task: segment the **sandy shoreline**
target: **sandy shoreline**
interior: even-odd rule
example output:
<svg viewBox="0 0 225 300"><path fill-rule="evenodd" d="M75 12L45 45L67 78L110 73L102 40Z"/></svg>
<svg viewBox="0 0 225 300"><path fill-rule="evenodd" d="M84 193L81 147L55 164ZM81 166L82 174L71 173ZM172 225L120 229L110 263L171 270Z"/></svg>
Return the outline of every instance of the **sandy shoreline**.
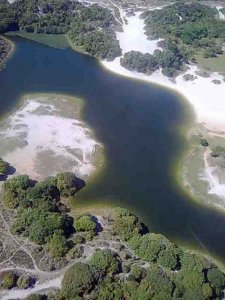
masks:
<svg viewBox="0 0 225 300"><path fill-rule="evenodd" d="M127 70L120 65L120 58L116 58L113 62L102 61L101 63L104 67L111 71L120 75L145 81L169 88L179 93L184 96L194 109L195 117L195 122L203 125L207 130L221 133L225 132L225 103L224 99L225 89L225 84L224 77L217 73L213 73L209 74L209 77L202 77L196 74L199 70L196 65L189 65L186 72L176 77L175 80L171 80L162 74L161 70L158 70L149 76L142 73L134 72ZM126 17L127 22L123 24L123 32L117 32L117 39L119 40L122 51L122 55L126 52L133 50L152 54L154 50L159 48L157 44L159 40L148 40L144 30L144 20L139 18L141 12L136 12L134 16ZM206 175L204 180L208 180L208 193L215 194L219 196L225 197L225 189L215 188L216 177L215 179L212 173L207 173L207 166L205 166ZM195 75L195 80L191 81L187 81L182 77L186 74ZM200 176L198 180L202 180ZM123 12L123 17L125 17Z"/></svg>
<svg viewBox="0 0 225 300"><path fill-rule="evenodd" d="M225 86L224 77L217 73L210 74L208 78L198 76L195 72L198 71L198 67L193 65L187 66L190 68L185 73L176 77L175 82L164 76L159 69L149 76L142 73L134 72L127 70L120 65L120 58L116 58L113 62L102 61L101 64L109 70L113 72L121 75L146 81L160 85L172 89L186 97L189 102L193 107L196 115L197 122L205 125L209 130L218 131L225 131L225 103L223 95L225 92ZM126 17L128 24L123 25L124 32L117 32L117 38L119 41L123 53L133 50L145 53L153 53L155 49L159 48L157 45L158 40L148 40L144 32L144 20L139 18L141 12L137 12L134 16ZM196 79L192 81L186 81L182 76L186 74L196 75ZM215 84L212 80L219 80L221 84Z"/></svg>

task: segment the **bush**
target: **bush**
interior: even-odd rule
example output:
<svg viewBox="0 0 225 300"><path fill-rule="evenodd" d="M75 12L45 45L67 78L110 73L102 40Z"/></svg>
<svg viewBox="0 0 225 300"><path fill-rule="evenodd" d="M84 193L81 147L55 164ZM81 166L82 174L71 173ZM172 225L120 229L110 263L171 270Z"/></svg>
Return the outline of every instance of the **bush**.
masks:
<svg viewBox="0 0 225 300"><path fill-rule="evenodd" d="M9 167L9 163L5 162L1 157L0 159L0 176L7 175L7 174Z"/></svg>
<svg viewBox="0 0 225 300"><path fill-rule="evenodd" d="M91 258L90 263L94 271L102 275L109 274L114 274L119 272L120 268L120 263L115 253L108 249L104 250L100 250L100 249L95 251Z"/></svg>
<svg viewBox="0 0 225 300"><path fill-rule="evenodd" d="M0 281L0 285L2 289L11 289L15 287L16 285L17 278L16 274L15 274L12 272L8 272L6 273L5 273L1 276Z"/></svg>
<svg viewBox="0 0 225 300"><path fill-rule="evenodd" d="M81 297L88 293L92 288L93 287L94 279L93 274L91 269L88 264L82 263L77 263L68 269L68 270L65 274L62 283L62 290L61 290L64 297L69 300L70 299L76 299L77 296L81 296Z"/></svg>
<svg viewBox="0 0 225 300"><path fill-rule="evenodd" d="M66 255L66 254L69 250L68 243L66 239L61 231L55 231L52 236L47 243L47 248L51 255L55 258L59 259L64 256Z"/></svg>
<svg viewBox="0 0 225 300"><path fill-rule="evenodd" d="M121 239L127 241L133 237L135 235L142 233L143 229L142 225L139 223L138 219L139 218L134 215L133 215L127 210L121 210L121 212L118 208L116 212L115 210L115 219L113 223L112 228L113 233L119 235Z"/></svg>
<svg viewBox="0 0 225 300"><path fill-rule="evenodd" d="M31 182L28 175L21 175L12 178L5 181L3 186L4 196L3 200L6 207L12 209L18 207L25 197L25 191L31 186Z"/></svg>
<svg viewBox="0 0 225 300"><path fill-rule="evenodd" d="M78 191L82 188L83 188L85 184L84 181L78 178L71 172L65 172L57 175L56 180L57 178L57 187L59 190L61 195L66 197L71 196L72 196Z"/></svg>
<svg viewBox="0 0 225 300"><path fill-rule="evenodd" d="M31 283L31 281L32 281L30 277L26 275L23 275L19 277L17 281L17 287L21 289L26 289L30 287Z"/></svg>
<svg viewBox="0 0 225 300"><path fill-rule="evenodd" d="M207 147L209 144L207 140L202 138L201 140L200 138L200 143L203 147Z"/></svg>
<svg viewBox="0 0 225 300"><path fill-rule="evenodd" d="M97 226L94 220L92 215L83 215L77 218L76 219L74 223L74 228L75 226L76 231L86 232L87 231L95 232Z"/></svg>
<svg viewBox="0 0 225 300"><path fill-rule="evenodd" d="M211 268L213 269L209 269L207 273L207 277L209 282L215 286L219 288L224 288L225 286L225 277L224 273L223 273L217 268Z"/></svg>

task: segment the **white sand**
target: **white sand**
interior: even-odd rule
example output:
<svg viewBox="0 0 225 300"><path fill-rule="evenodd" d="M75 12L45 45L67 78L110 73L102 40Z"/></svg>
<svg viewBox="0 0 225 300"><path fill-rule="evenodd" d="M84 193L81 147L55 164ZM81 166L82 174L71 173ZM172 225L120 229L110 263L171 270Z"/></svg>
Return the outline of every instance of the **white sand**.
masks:
<svg viewBox="0 0 225 300"><path fill-rule="evenodd" d="M2 143L0 146L0 154L3 159L7 161L16 169L16 174L28 174L34 179L41 179L46 176L53 175L61 171L72 171L83 177L88 176L95 170L92 160L97 148L96 147L100 145L91 137L91 133L85 124L78 120L61 116L54 105L54 101L50 104L46 104L40 103L38 98L25 100L25 105L7 118L0 126L0 134ZM9 146L5 155L3 147L4 142L13 145L13 147ZM21 145L18 143L18 139L25 142ZM43 114L37 111L44 108Z"/></svg>
<svg viewBox="0 0 225 300"><path fill-rule="evenodd" d="M155 83L174 89L184 95L193 106L197 117L197 122L204 123L206 127L212 130L225 131L225 101L224 97L225 91L225 84L223 81L223 77L217 73L213 73L209 78L205 78L198 76L198 78L192 82L183 80L183 75L180 75L176 78L175 83L170 80L158 70L149 76L144 74L130 71L124 68L120 64L120 58L117 58L111 62L102 61L102 64L108 69L118 74ZM140 51L144 53L148 52L152 54L157 47L157 41L149 41L144 33L144 21L139 18L140 12L137 12L135 16L127 17L128 24L123 26L124 32L117 32L117 37L120 43L122 49L122 53L133 50ZM198 70L196 66L190 66L190 69L184 74L194 74ZM220 86L211 81L216 79L221 81Z"/></svg>
<svg viewBox="0 0 225 300"><path fill-rule="evenodd" d="M216 6L216 8L218 11L218 15L221 20L225 20L225 16L221 11L221 9L224 7L222 6Z"/></svg>
<svg viewBox="0 0 225 300"><path fill-rule="evenodd" d="M208 162L208 158L210 154L208 148L204 153L204 165L205 163L204 173L201 177L202 180L207 181L207 182L209 185L209 189L208 193L210 194L214 194L223 198L225 197L225 184L224 184L220 182L218 177L215 173L216 169L216 167L211 167Z"/></svg>
<svg viewBox="0 0 225 300"><path fill-rule="evenodd" d="M102 65L113 72L129 77L135 78L158 84L176 90L186 97L186 98L193 107L196 115L196 121L203 124L207 129L225 132L225 83L222 76L217 73L211 74L209 78L206 78L198 76L194 81L185 81L183 75L179 75L174 82L173 82L162 74L160 70L158 70L149 76L144 74L130 71L124 68L120 64L120 57L111 62L102 61ZM149 41L144 32L144 21L139 18L140 12L139 12L134 15L136 16L127 17L128 24L123 25L123 32L117 33L117 37L120 43L123 54L128 51L134 50L138 51L152 53L158 48L157 43L159 41ZM217 194L219 196L225 196L225 185L219 183L209 166L206 166L205 174L204 175L209 184L209 193ZM192 74L196 76L195 72L198 71L197 66L189 66L189 70L184 74ZM216 84L211 81L214 80L220 80L221 84Z"/></svg>

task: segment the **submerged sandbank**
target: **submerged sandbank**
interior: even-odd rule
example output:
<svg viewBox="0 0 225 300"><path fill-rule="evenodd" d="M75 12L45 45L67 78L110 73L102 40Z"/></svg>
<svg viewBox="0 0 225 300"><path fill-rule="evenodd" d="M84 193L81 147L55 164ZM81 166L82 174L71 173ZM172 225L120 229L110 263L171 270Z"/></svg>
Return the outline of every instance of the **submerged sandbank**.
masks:
<svg viewBox="0 0 225 300"><path fill-rule="evenodd" d="M92 174L100 163L99 158L102 153L103 148L101 144L96 141L91 130L81 119L81 113L83 105L82 100L75 98L61 95L42 94L38 95L28 95L24 97L18 109L13 112L0 122L0 135L1 139L0 152L0 157L9 162L16 170L16 174L28 174L32 179L40 180L47 176L54 175L65 170L74 172L79 176L86 178Z"/></svg>
<svg viewBox="0 0 225 300"><path fill-rule="evenodd" d="M117 58L111 62L101 61L102 65L111 71L121 75L146 81L170 88L182 94L187 99L194 109L196 122L204 126L207 131L225 132L225 100L224 102L225 84L224 77L217 73L208 74L208 77L200 76L198 72L199 70L196 65L189 65L188 69L185 73L181 74L172 80L162 74L161 70L157 70L150 75L146 75L141 73L129 71L120 65L120 58ZM159 40L148 40L144 30L144 20L140 18L141 12L136 12L134 16L126 16L126 22L123 26L123 32L117 32L117 38L122 49L122 55L127 52L133 50L152 54L154 50L159 48L158 43ZM210 176L204 176L204 181L208 180L208 186L205 190L206 195L209 192L218 196L221 196L221 189L218 190L212 180L217 180L212 178L214 175ZM183 76L187 74L193 75L194 80L185 80ZM198 174L198 180L203 180L202 174ZM225 197L225 190L222 190L222 194ZM225 206L225 199L223 201Z"/></svg>

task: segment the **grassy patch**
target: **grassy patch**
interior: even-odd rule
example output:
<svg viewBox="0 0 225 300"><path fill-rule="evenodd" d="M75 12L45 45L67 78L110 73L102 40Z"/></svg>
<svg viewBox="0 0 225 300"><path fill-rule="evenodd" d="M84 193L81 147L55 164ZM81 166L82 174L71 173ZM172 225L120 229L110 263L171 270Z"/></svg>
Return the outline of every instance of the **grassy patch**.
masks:
<svg viewBox="0 0 225 300"><path fill-rule="evenodd" d="M57 34L41 34L22 32L10 32L6 34L12 36L13 36L17 35L31 40L51 47L63 49L68 48L68 42L65 36L66 35L61 34L55 35Z"/></svg>
<svg viewBox="0 0 225 300"><path fill-rule="evenodd" d="M217 57L207 58L205 58L199 55L198 57L197 55L197 62L198 64L201 68L211 72L218 72L225 76L225 54L224 54Z"/></svg>

